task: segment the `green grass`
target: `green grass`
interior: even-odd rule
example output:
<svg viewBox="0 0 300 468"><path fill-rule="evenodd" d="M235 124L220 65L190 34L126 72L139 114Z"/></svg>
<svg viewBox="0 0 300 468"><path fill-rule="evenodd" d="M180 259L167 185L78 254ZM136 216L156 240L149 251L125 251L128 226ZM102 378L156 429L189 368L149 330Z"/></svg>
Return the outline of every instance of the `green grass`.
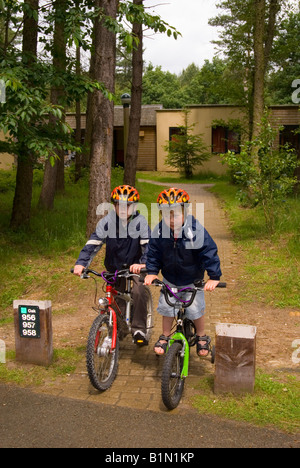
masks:
<svg viewBox="0 0 300 468"><path fill-rule="evenodd" d="M230 419L243 421L260 426L273 426L282 430L293 433L299 432L300 428L300 394L299 383L295 377L287 375L284 382L280 382L277 376L268 374L258 371L256 375L255 393L237 396L232 394L216 395L213 391L213 375L202 379L196 388L198 395L193 398L193 404L201 414L212 414Z"/></svg>
<svg viewBox="0 0 300 468"><path fill-rule="evenodd" d="M238 293L239 301L245 301L250 302L255 301L282 308L288 307L300 308L300 200L296 195L285 200L279 210L276 233L270 237L266 231L264 218L261 207L251 208L244 208L240 206L237 197L237 187L224 182L218 182L211 190L219 197L227 213L233 238L241 250L244 263L241 274L244 287L239 289Z"/></svg>
<svg viewBox="0 0 300 468"><path fill-rule="evenodd" d="M0 381L5 383L9 382L24 387L36 387L42 385L45 381L49 382L54 381L58 377L64 377L74 372L79 362L80 362L84 359L85 351L85 347L78 347L76 348L71 348L55 349L54 352L52 364L46 367L35 365L28 365L15 362L15 352L9 350L6 354L6 364L0 364Z"/></svg>

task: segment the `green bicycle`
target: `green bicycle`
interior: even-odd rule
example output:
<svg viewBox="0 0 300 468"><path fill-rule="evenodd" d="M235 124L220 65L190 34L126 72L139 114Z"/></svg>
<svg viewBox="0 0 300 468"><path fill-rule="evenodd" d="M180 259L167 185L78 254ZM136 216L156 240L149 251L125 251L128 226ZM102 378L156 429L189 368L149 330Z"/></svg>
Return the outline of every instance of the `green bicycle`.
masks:
<svg viewBox="0 0 300 468"><path fill-rule="evenodd" d="M186 288L179 290L172 288L159 280L155 280L152 284L161 287L161 291L163 292L168 305L174 308L174 316L178 318L175 332L169 338L162 371L161 392L164 405L170 410L176 409L181 399L184 388L185 380L188 375L189 367L190 347L195 346L197 342L196 330L193 322L185 316L185 309L192 305L198 290L203 290L205 283L204 281L194 282L195 288ZM215 359L215 348L209 341L209 352L211 355L211 362L214 363ZM192 294L189 300L183 300L177 295L183 292ZM226 287L226 283L220 282L217 287L222 288ZM175 303L170 300L172 297L176 299Z"/></svg>

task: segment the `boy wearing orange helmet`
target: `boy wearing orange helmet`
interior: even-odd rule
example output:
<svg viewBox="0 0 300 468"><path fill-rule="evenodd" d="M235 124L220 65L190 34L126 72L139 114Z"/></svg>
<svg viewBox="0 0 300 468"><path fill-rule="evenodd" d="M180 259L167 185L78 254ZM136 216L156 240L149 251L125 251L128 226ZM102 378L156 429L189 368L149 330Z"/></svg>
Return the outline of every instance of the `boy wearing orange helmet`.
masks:
<svg viewBox="0 0 300 468"><path fill-rule="evenodd" d="M194 281L203 279L205 271L209 274L209 278L204 289L208 291L213 291L219 282L222 274L220 267L220 262L217 252L217 246L209 234L193 216L187 214L187 207L189 203L189 194L183 189L171 188L160 193L157 200L158 206L162 213L162 220L154 230L149 245L146 266L148 273L143 284L150 285L161 270L165 283L171 287L184 288L193 286ZM186 316L194 322L197 335L197 354L204 357L208 355L210 341L210 337L205 334L205 324L204 320L205 304L203 291L198 291L192 305L186 309ZM163 294L161 293L158 306L158 313L163 316L163 332L155 346L154 350L158 355L166 353L167 344L171 331L174 319L174 310L166 302Z"/></svg>
<svg viewBox="0 0 300 468"><path fill-rule="evenodd" d="M89 240L80 253L74 268L74 274L80 276L85 268L89 266L95 256L100 250L104 243L106 245L106 251L104 264L107 271L114 272L123 268L123 265L128 265L131 272L139 274L141 269L145 267L147 257L148 245L151 234L151 231L145 218L136 211L136 205L139 201L139 193L134 187L127 185L122 185L113 190L111 196L111 200L114 206L114 211L109 212L108 215L101 219L98 224L96 230L91 236ZM132 293L134 305L132 324L131 330L134 342L144 345L148 344L146 339L147 301L147 297L144 285L138 281L138 278L133 278L133 284ZM123 292L124 286L122 283L116 288ZM123 301L119 301L119 305L122 311L124 307Z"/></svg>

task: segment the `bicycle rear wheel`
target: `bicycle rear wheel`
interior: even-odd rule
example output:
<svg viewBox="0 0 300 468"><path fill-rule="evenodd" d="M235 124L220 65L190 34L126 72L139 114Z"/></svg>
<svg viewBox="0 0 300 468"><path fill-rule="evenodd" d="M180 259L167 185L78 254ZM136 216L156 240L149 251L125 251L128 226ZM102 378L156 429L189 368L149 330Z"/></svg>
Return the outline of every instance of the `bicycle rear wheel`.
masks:
<svg viewBox="0 0 300 468"><path fill-rule="evenodd" d="M89 334L87 346L87 370L92 385L99 391L104 391L110 388L117 375L119 355L119 339L117 338L115 350L111 350L113 328L109 323L109 315L99 315L93 323Z"/></svg>
<svg viewBox="0 0 300 468"><path fill-rule="evenodd" d="M184 359L181 355L182 349L182 343L176 342L169 349L165 357L162 373L162 385L161 383L162 398L164 405L170 410L175 409L178 405L181 399L184 388L185 380L180 377L182 372Z"/></svg>

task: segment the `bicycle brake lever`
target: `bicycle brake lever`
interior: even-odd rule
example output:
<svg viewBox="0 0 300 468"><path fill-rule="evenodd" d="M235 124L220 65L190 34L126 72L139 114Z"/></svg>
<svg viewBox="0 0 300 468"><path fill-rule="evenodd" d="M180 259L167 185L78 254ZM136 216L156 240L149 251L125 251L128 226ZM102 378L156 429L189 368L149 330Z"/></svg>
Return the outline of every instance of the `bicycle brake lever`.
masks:
<svg viewBox="0 0 300 468"><path fill-rule="evenodd" d="M84 273L82 274L81 274L80 278L83 279L89 279L90 277L88 274Z"/></svg>

